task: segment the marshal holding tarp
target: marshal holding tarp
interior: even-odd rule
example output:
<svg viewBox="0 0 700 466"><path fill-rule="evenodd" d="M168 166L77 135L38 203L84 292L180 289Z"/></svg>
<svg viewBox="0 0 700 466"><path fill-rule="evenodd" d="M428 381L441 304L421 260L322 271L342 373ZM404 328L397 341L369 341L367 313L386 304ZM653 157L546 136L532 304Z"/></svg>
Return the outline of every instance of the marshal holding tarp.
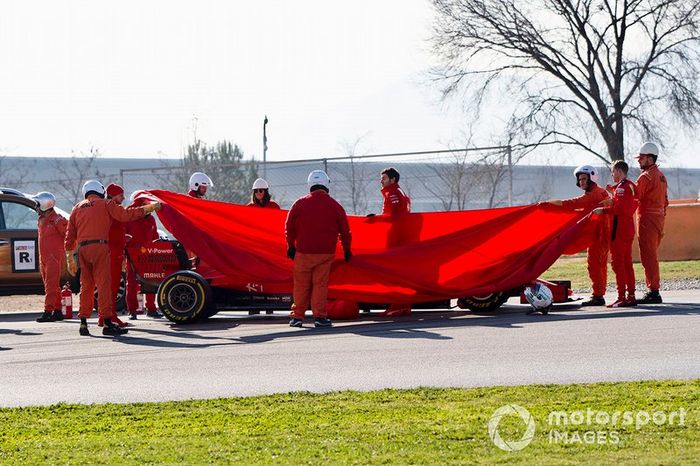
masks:
<svg viewBox="0 0 700 466"><path fill-rule="evenodd" d="M534 281L563 254L575 253L587 247L591 239L590 231L599 217L588 212L573 212L545 204L484 210L409 214L398 217L349 217L354 257L349 263L344 262L340 248L332 270L329 287L329 298L365 302L416 303L492 293L516 288ZM192 253L197 255L206 266L202 273L212 287L272 294L290 294L292 289L292 262L286 258L287 246L284 237L284 225L287 212L282 210L255 209L245 206L198 199L168 191L151 190L141 192L138 196L156 200L164 206L157 214L164 226Z"/></svg>

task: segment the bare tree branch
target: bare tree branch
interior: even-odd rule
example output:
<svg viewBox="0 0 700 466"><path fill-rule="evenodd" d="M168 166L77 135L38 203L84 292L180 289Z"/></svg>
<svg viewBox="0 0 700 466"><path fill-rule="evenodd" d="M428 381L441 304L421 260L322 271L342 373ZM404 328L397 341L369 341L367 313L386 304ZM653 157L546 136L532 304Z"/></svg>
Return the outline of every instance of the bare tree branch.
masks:
<svg viewBox="0 0 700 466"><path fill-rule="evenodd" d="M82 186L84 182L90 179L102 179L104 175L96 166L96 161L101 155L97 147L91 146L88 154L77 155L74 153L69 159L57 159L52 162L53 167L59 175L56 179L54 185L55 194L57 198L63 198L73 205L83 199L82 190Z"/></svg>
<svg viewBox="0 0 700 466"><path fill-rule="evenodd" d="M462 90L470 101L479 107L487 105L496 98L501 98L512 111L505 133L515 134L522 145L559 143L577 145L605 161L625 158L625 138L641 138L654 134L660 139L664 133L664 116L671 114L686 128L700 122L700 100L697 63L700 59L700 0L432 0L436 13L432 40L433 50L442 65L432 71L435 79L443 85L443 97L447 98Z"/></svg>

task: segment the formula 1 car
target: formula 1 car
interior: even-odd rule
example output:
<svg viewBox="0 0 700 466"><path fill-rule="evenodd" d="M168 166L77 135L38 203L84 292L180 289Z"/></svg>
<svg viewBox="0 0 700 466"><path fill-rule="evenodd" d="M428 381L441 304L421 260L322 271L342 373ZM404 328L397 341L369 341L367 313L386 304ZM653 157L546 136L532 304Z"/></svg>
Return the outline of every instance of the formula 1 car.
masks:
<svg viewBox="0 0 700 466"><path fill-rule="evenodd" d="M279 293L265 293L259 284L249 283L246 290L239 290L215 285L218 273L196 257L190 258L181 243L176 240L156 240L148 245L138 248L127 248L128 265L132 266L143 293L156 293L156 301L160 311L170 320L177 323L190 323L211 317L221 310L244 311L262 311L289 310L293 301L291 294ZM367 310L370 305L364 305Z"/></svg>
<svg viewBox="0 0 700 466"><path fill-rule="evenodd" d="M487 210L406 214L402 216L348 217L352 238L352 259L348 262L343 260L343 253L338 247L332 267L329 288L329 299L359 303L361 310L384 309L388 303L409 305L413 308L450 308L453 299L458 307L483 312L496 311L509 297L519 295L561 256L582 250L590 244L595 221L590 212L573 212L553 206L530 205ZM199 199L167 191L153 190L139 193L137 201L158 201L164 207L157 213L163 226L179 240L157 241L141 248L127 248L127 254L144 292L156 292L159 310L173 322L187 323L212 316L220 310L288 310L292 304L293 262L286 258L285 221L287 214L284 210L263 209ZM568 301L570 292L568 282L547 283L555 302Z"/></svg>
<svg viewBox="0 0 700 466"><path fill-rule="evenodd" d="M215 270L195 258L189 258L185 249L178 240L159 239L143 247L127 248L128 266L132 266L143 293L156 293L156 301L160 311L172 322L186 324L207 319L220 311L262 311L289 310L293 300L291 294L277 293L265 293L258 284L249 283L246 290L234 289L217 284L217 277L222 278ZM526 303L523 293L524 289L534 283L528 283L511 289L478 296L468 296L456 298L456 307L482 313L489 313L498 310L510 297L519 296L522 304ZM570 281L553 281L535 280L547 285L553 293L555 303L570 302L572 293ZM450 299L411 304L413 309L449 309L454 307ZM386 309L387 303L358 303L363 312Z"/></svg>

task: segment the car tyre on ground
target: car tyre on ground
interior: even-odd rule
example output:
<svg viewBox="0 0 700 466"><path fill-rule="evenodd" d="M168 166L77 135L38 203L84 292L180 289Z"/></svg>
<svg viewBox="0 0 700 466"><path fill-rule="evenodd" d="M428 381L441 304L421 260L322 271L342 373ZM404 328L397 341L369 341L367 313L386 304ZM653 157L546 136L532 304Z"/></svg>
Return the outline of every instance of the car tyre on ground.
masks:
<svg viewBox="0 0 700 466"><path fill-rule="evenodd" d="M470 296L457 299L457 306L462 309L468 309L474 312L484 312L486 313L493 312L500 308L507 300L509 296L504 292L496 292L481 296Z"/></svg>
<svg viewBox="0 0 700 466"><path fill-rule="evenodd" d="M196 322L197 320L204 319L212 315L212 311L214 307L212 291L207 281L198 273L191 271L178 271L165 278L158 288L156 297L159 309L170 321L183 324Z"/></svg>

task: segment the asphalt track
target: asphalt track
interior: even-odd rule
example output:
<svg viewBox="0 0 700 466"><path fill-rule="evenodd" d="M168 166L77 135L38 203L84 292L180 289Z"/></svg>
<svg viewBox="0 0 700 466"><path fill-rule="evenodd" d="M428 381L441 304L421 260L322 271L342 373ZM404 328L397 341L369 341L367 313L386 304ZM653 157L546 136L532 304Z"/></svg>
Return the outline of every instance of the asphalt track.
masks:
<svg viewBox="0 0 700 466"><path fill-rule="evenodd" d="M580 310L576 304L559 307L547 316L524 316L525 306L507 304L497 315L475 315L469 312L417 311L411 317L391 319L372 314L350 322L339 322L331 329L289 328L285 314L250 316L224 312L206 323L178 327L164 320L140 319L126 336L119 338L103 337L94 323L90 327L94 337L79 337L77 320L40 324L33 321L39 313L0 313L0 406L46 405L58 402L83 403L160 401L254 395L293 391L370 390L389 387L402 388L422 386L462 387L540 383L570 383L680 378L700 378L700 290L664 292L665 304L615 310L600 308Z"/></svg>

